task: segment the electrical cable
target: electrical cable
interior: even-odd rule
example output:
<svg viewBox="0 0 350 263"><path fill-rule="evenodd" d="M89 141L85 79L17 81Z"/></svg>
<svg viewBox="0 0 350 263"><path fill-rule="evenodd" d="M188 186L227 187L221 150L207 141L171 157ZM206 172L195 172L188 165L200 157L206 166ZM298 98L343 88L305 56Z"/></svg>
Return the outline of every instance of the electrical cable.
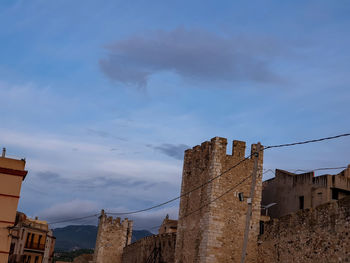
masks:
<svg viewBox="0 0 350 263"><path fill-rule="evenodd" d="M139 213L151 210L165 205L175 201L188 194L201 188L222 176L236 167L251 157L254 154L251 154L246 157L237 163L220 174L212 178L206 182L176 197L164 202L147 208L129 212L106 212L107 214L116 215L127 215ZM286 147L311 143L314 143L343 137L350 136L350 133L343 134L316 139L298 142L283 144L267 146L262 148L259 152L263 151L267 149ZM54 224L58 223L69 222L99 215L100 214L95 214L82 218L74 218L69 220L65 220L54 222L48 224ZM213 202L217 200L219 198L215 198ZM251 176L249 175L245 180Z"/></svg>

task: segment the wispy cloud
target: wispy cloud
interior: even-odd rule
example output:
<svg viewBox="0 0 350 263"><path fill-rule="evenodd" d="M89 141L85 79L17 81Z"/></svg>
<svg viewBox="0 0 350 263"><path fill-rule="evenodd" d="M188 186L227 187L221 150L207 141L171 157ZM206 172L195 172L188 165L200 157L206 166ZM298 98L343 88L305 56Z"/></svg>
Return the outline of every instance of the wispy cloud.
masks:
<svg viewBox="0 0 350 263"><path fill-rule="evenodd" d="M147 147L150 147L170 157L172 157L178 160L183 160L185 150L190 148L190 146L183 144L160 144L162 145L155 146L151 145L147 145Z"/></svg>
<svg viewBox="0 0 350 263"><path fill-rule="evenodd" d="M178 28L172 31L159 31L144 35L133 36L127 39L118 41L106 47L107 51L107 56L100 60L100 66L103 72L112 80L125 84L135 85L141 88L146 87L149 77L155 74L165 71L170 71L175 73L186 79L190 79L210 81L250 81L267 83L279 81L282 79L277 74L271 71L269 65L271 58L280 53L282 48L275 42L270 39L250 39L239 37L235 38L223 36L210 32L198 30L187 30L183 28ZM255 43L259 41L259 45Z"/></svg>
<svg viewBox="0 0 350 263"><path fill-rule="evenodd" d="M127 139L122 137L116 136L108 132L102 130L98 130L90 128L87 128L87 132L91 135L92 135L104 138L111 138L123 141L127 141Z"/></svg>

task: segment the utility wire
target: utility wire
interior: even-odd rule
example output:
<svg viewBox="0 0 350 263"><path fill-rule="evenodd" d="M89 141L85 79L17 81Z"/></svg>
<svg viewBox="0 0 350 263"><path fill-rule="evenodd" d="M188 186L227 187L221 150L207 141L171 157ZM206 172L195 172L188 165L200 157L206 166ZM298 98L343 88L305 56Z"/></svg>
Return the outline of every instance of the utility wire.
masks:
<svg viewBox="0 0 350 263"><path fill-rule="evenodd" d="M250 155L241 160L231 167L226 170L220 174L214 177L202 184L182 194L181 195L167 201L156 205L154 206L139 210L128 212L122 212L118 213L114 212L107 212L108 214L115 215L126 215L138 213L151 210L165 205L179 199L184 196L185 196L207 185L218 178L222 176L233 169L241 164L252 156L254 154L250 154ZM260 150L261 151L264 149Z"/></svg>
<svg viewBox="0 0 350 263"><path fill-rule="evenodd" d="M58 221L50 222L47 224L55 224L69 222L76 221L89 218L96 217L100 215L98 214L92 214L94 215L83 216L85 217L75 218L69 219Z"/></svg>
<svg viewBox="0 0 350 263"><path fill-rule="evenodd" d="M330 140L343 137L350 136L350 133L344 133L346 134L342 134L334 136L327 137L316 139L309 140L305 141L290 143L286 144L274 145L265 147L265 149L277 148L284 147L299 145L318 142L329 140Z"/></svg>
<svg viewBox="0 0 350 263"><path fill-rule="evenodd" d="M252 176L250 175L249 175L243 179L238 183L231 188L230 188L224 192L224 193L210 201L204 204L197 209L179 218L179 220L187 217L197 212L203 208L216 201L224 196L235 189L249 178Z"/></svg>
<svg viewBox="0 0 350 263"><path fill-rule="evenodd" d="M183 219L200 210L206 206L214 202L230 192L236 188L240 185L250 177L250 175L243 179L237 184L223 193L223 194L214 199L203 205L197 209L193 211L192 211L188 214L184 215L184 216L179 218L179 219ZM348 168L345 166L341 166L343 167L336 167L318 168L310 170L303 170L297 169L299 170L292 170L295 171L306 171L306 172L310 171L329 170L343 169ZM275 174L272 169L268 169L262 172L264 173L261 174L264 174L268 172L273 172L271 173ZM148 228L149 229L156 229L162 226L163 225L158 225Z"/></svg>
<svg viewBox="0 0 350 263"><path fill-rule="evenodd" d="M251 154L246 157L237 163L220 174L212 178L206 182L176 197L162 203L147 208L129 212L107 212L107 214L116 215L127 215L139 213L151 210L160 207L177 200L184 196L188 195L192 192L197 190L217 179L241 164L252 156L254 154ZM350 133L343 134L316 139L298 142L283 144L267 146L259 150L259 152L268 149L276 148L287 147L298 145L313 143L329 140L335 139L343 137L350 136ZM75 218L68 220L64 220L56 222L50 223L53 224L58 223L69 222L82 219L89 217L97 216L99 214L95 214L82 218ZM211 201L212 203L221 197L219 197ZM250 177L250 175L244 179L245 180ZM191 213L197 212L196 210ZM232 191L234 189L228 191ZM226 193L222 194L225 195ZM202 207L198 208L201 209Z"/></svg>

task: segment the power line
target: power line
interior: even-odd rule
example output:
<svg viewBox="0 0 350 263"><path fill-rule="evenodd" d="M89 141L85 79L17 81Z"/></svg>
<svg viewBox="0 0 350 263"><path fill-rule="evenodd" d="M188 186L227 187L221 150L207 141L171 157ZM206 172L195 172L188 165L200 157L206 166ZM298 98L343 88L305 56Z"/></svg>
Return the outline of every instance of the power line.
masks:
<svg viewBox="0 0 350 263"><path fill-rule="evenodd" d="M130 212L122 212L118 213L114 212L107 212L108 214L115 215L126 215L138 213L151 210L165 205L172 202L177 200L184 196L185 196L201 188L210 183L218 178L222 176L236 167L248 159L253 155L251 153L250 155L246 157L237 163L220 174L214 177L202 184L182 194L181 195L167 201L148 208L143 209ZM261 151L264 149L260 150Z"/></svg>
<svg viewBox="0 0 350 263"><path fill-rule="evenodd" d="M344 133L346 134L335 135L337 136L332 136L316 139L309 140L305 141L291 143L285 144L274 145L265 147L265 149L277 148L284 147L299 145L318 142L329 140L330 140L343 137L350 136L350 133Z"/></svg>
<svg viewBox="0 0 350 263"><path fill-rule="evenodd" d="M139 213L151 210L165 205L175 201L186 195L190 194L190 193L199 189L210 183L233 169L241 164L252 156L254 154L251 154L246 157L237 163L220 174L212 178L206 182L176 197L164 202L147 208L129 212L106 212L107 214L116 215L127 215ZM312 143L335 139L343 137L350 136L350 133L343 134L316 139L298 142L283 144L267 146L258 151L260 152L268 149L286 147L305 144ZM50 223L53 224L58 223L69 222L82 219L89 217L97 216L99 214L95 214L82 218L75 218L68 220L64 220L56 222ZM213 202L220 198L220 197L213 200ZM251 176L249 175L245 180ZM198 208L201 209L202 207Z"/></svg>
<svg viewBox="0 0 350 263"><path fill-rule="evenodd" d="M99 216L99 214L92 214L94 215L83 216L85 217L75 218L69 219L58 221L50 222L47 224L55 224L69 222L76 221L80 220L94 217Z"/></svg>
<svg viewBox="0 0 350 263"><path fill-rule="evenodd" d="M346 166L342 166L338 167L326 167L311 169L293 169L295 170L284 169L287 171L292 171L293 173L298 172L312 172L319 171L334 170L345 169L348 167ZM270 172L274 174L276 173L271 169L263 169L266 170L262 173L265 174L269 172Z"/></svg>

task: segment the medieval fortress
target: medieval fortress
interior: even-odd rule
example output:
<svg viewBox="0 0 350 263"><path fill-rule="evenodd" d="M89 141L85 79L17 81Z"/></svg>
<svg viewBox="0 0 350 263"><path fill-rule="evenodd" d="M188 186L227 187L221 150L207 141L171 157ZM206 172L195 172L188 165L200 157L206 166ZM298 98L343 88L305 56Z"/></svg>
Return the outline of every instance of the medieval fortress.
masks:
<svg viewBox="0 0 350 263"><path fill-rule="evenodd" d="M227 154L227 142L225 138L216 137L185 152L182 178L181 195L178 221L165 218L158 234L131 243L133 222L126 219L121 222L120 218L109 217L102 211L99 221L99 226L93 263L142 263L146 262L187 263L201 262L210 263L243 262L259 263L266 262L350 262L350 167L336 175L326 175L315 177L313 172L298 174L276 169L276 177L262 183L263 160L263 147L259 144L252 144L250 152L250 157L246 159L246 143L241 141L233 141L232 154Z"/></svg>

